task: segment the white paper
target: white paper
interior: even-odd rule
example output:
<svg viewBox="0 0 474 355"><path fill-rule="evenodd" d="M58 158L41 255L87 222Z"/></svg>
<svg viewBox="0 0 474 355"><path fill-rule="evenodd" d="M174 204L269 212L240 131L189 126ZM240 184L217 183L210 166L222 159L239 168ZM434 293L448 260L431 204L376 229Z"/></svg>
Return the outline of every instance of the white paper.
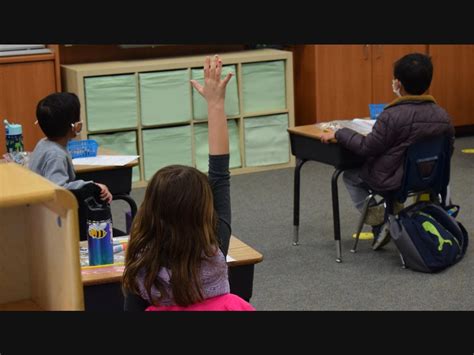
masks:
<svg viewBox="0 0 474 355"><path fill-rule="evenodd" d="M107 166L123 166L133 161L140 156L134 155L99 155L95 157L78 158L72 159L73 165L86 165Z"/></svg>
<svg viewBox="0 0 474 355"><path fill-rule="evenodd" d="M362 119L357 118L352 120L344 122L342 125L347 128L349 128L361 134L365 135L369 134L372 130L376 120Z"/></svg>
<svg viewBox="0 0 474 355"><path fill-rule="evenodd" d="M226 261L229 262L235 261L235 259L229 255L226 256Z"/></svg>

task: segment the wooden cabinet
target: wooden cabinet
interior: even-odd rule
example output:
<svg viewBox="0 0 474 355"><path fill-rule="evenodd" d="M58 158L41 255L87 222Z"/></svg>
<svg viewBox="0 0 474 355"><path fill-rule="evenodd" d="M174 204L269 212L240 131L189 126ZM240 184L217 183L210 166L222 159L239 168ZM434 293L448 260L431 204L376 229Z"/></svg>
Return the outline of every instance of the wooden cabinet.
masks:
<svg viewBox="0 0 474 355"><path fill-rule="evenodd" d="M79 248L78 206L74 195L69 191L56 185L29 170L14 163L0 163L0 286L0 310L40 310L44 311L55 310L84 310L84 303L80 269Z"/></svg>
<svg viewBox="0 0 474 355"><path fill-rule="evenodd" d="M372 101L369 103L388 103L396 98L392 90L393 68L394 63L403 56L410 53L428 53L428 45L371 45L372 67Z"/></svg>
<svg viewBox="0 0 474 355"><path fill-rule="evenodd" d="M5 57L0 57L0 119L2 122L0 132L0 156L6 151L5 142L5 134L3 120L7 119L12 123L22 124L24 145L26 151L32 151L39 139L44 136L39 126L34 124L36 120L36 107L39 100L48 95L54 92L60 91L59 64L57 56L57 46L50 46L54 53L46 54Z"/></svg>
<svg viewBox="0 0 474 355"><path fill-rule="evenodd" d="M427 45L307 45L293 47L294 56L295 98L295 119L296 125L302 125L338 119L348 119L356 117L369 117L368 107L369 103L388 103L395 98L391 88L391 82L393 75L393 63L403 55L413 52L427 53Z"/></svg>
<svg viewBox="0 0 474 355"><path fill-rule="evenodd" d="M429 45L429 53L432 58L434 69L433 79L430 92L441 106L447 110L451 117L455 126L461 126L474 125L474 45Z"/></svg>

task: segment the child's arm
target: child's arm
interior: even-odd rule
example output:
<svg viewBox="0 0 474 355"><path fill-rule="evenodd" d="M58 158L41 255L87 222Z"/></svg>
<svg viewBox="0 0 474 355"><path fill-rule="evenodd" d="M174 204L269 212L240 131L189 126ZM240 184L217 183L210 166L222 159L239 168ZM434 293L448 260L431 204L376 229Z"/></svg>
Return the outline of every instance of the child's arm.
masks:
<svg viewBox="0 0 474 355"><path fill-rule="evenodd" d="M87 184L92 182L81 180L68 181L70 180L68 172L68 163L66 158L54 158L48 160L45 164L41 173L41 175L50 181L60 186L69 190L75 190L79 189L83 187Z"/></svg>
<svg viewBox="0 0 474 355"><path fill-rule="evenodd" d="M389 127L390 118L388 114L383 111L375 123L371 132L366 136L347 128L341 128L335 133L335 137L341 145L363 157L377 156L381 155L391 147L392 147L399 134L394 127Z"/></svg>
<svg viewBox="0 0 474 355"><path fill-rule="evenodd" d="M226 86L232 76L231 72L221 81L222 63L220 58L216 55L212 61L209 57L206 58L204 66L204 86L200 85L197 81L191 80L193 87L206 99L208 106L208 122L209 130L208 134L209 150L209 155L218 155L229 154L229 143L227 125L227 120L224 107Z"/></svg>
<svg viewBox="0 0 474 355"><path fill-rule="evenodd" d="M209 181L213 192L215 209L219 217L219 224L217 232L223 254L227 255L231 231L230 177L229 168L229 142L226 116L224 106L226 86L232 75L228 74L224 80L221 80L222 62L218 56L215 56L213 61L207 56L204 66L204 72L205 82L204 86L193 80L191 82L193 86L205 99L208 105L208 131L209 153Z"/></svg>

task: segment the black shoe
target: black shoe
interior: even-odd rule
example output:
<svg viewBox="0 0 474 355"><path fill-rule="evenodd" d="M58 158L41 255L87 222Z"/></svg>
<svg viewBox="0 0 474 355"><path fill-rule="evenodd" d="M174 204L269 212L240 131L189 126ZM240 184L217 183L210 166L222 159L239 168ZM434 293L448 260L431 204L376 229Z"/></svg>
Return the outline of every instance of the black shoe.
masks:
<svg viewBox="0 0 474 355"><path fill-rule="evenodd" d="M374 236L374 240L372 245L372 249L374 250L378 250L380 249L388 243L389 243L391 238L390 236L388 223L384 223L386 224L375 226L372 228Z"/></svg>

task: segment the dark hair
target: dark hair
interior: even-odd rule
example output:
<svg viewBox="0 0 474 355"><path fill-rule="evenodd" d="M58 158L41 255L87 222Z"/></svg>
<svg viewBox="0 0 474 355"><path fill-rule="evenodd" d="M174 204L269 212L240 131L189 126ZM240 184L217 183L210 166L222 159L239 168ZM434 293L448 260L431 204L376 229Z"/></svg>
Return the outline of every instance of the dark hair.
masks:
<svg viewBox="0 0 474 355"><path fill-rule="evenodd" d="M71 128L71 124L80 121L80 103L78 97L73 93L62 92L51 94L39 101L36 110L36 115L39 125L46 136L51 139L63 138Z"/></svg>
<svg viewBox="0 0 474 355"><path fill-rule="evenodd" d="M144 286L149 298L153 304L158 304L161 299L167 297L172 297L177 305L185 306L199 302L204 299L200 277L200 269L203 258L213 256L218 251L219 245L216 233L217 217L214 207L212 189L205 174L192 167L177 165L172 165L163 168L156 172L148 184L143 202L133 222L126 257L122 285L124 291L140 294L136 282L139 272L144 272ZM165 288L156 277L161 267L169 268L172 276L171 283L172 295L168 295ZM161 295L160 299L152 299L151 290L153 286L157 288Z"/></svg>
<svg viewBox="0 0 474 355"><path fill-rule="evenodd" d="M421 95L427 91L431 83L433 72L433 67L431 59L428 55L417 53L412 53L406 55L394 63L394 78L399 80L408 94Z"/></svg>

